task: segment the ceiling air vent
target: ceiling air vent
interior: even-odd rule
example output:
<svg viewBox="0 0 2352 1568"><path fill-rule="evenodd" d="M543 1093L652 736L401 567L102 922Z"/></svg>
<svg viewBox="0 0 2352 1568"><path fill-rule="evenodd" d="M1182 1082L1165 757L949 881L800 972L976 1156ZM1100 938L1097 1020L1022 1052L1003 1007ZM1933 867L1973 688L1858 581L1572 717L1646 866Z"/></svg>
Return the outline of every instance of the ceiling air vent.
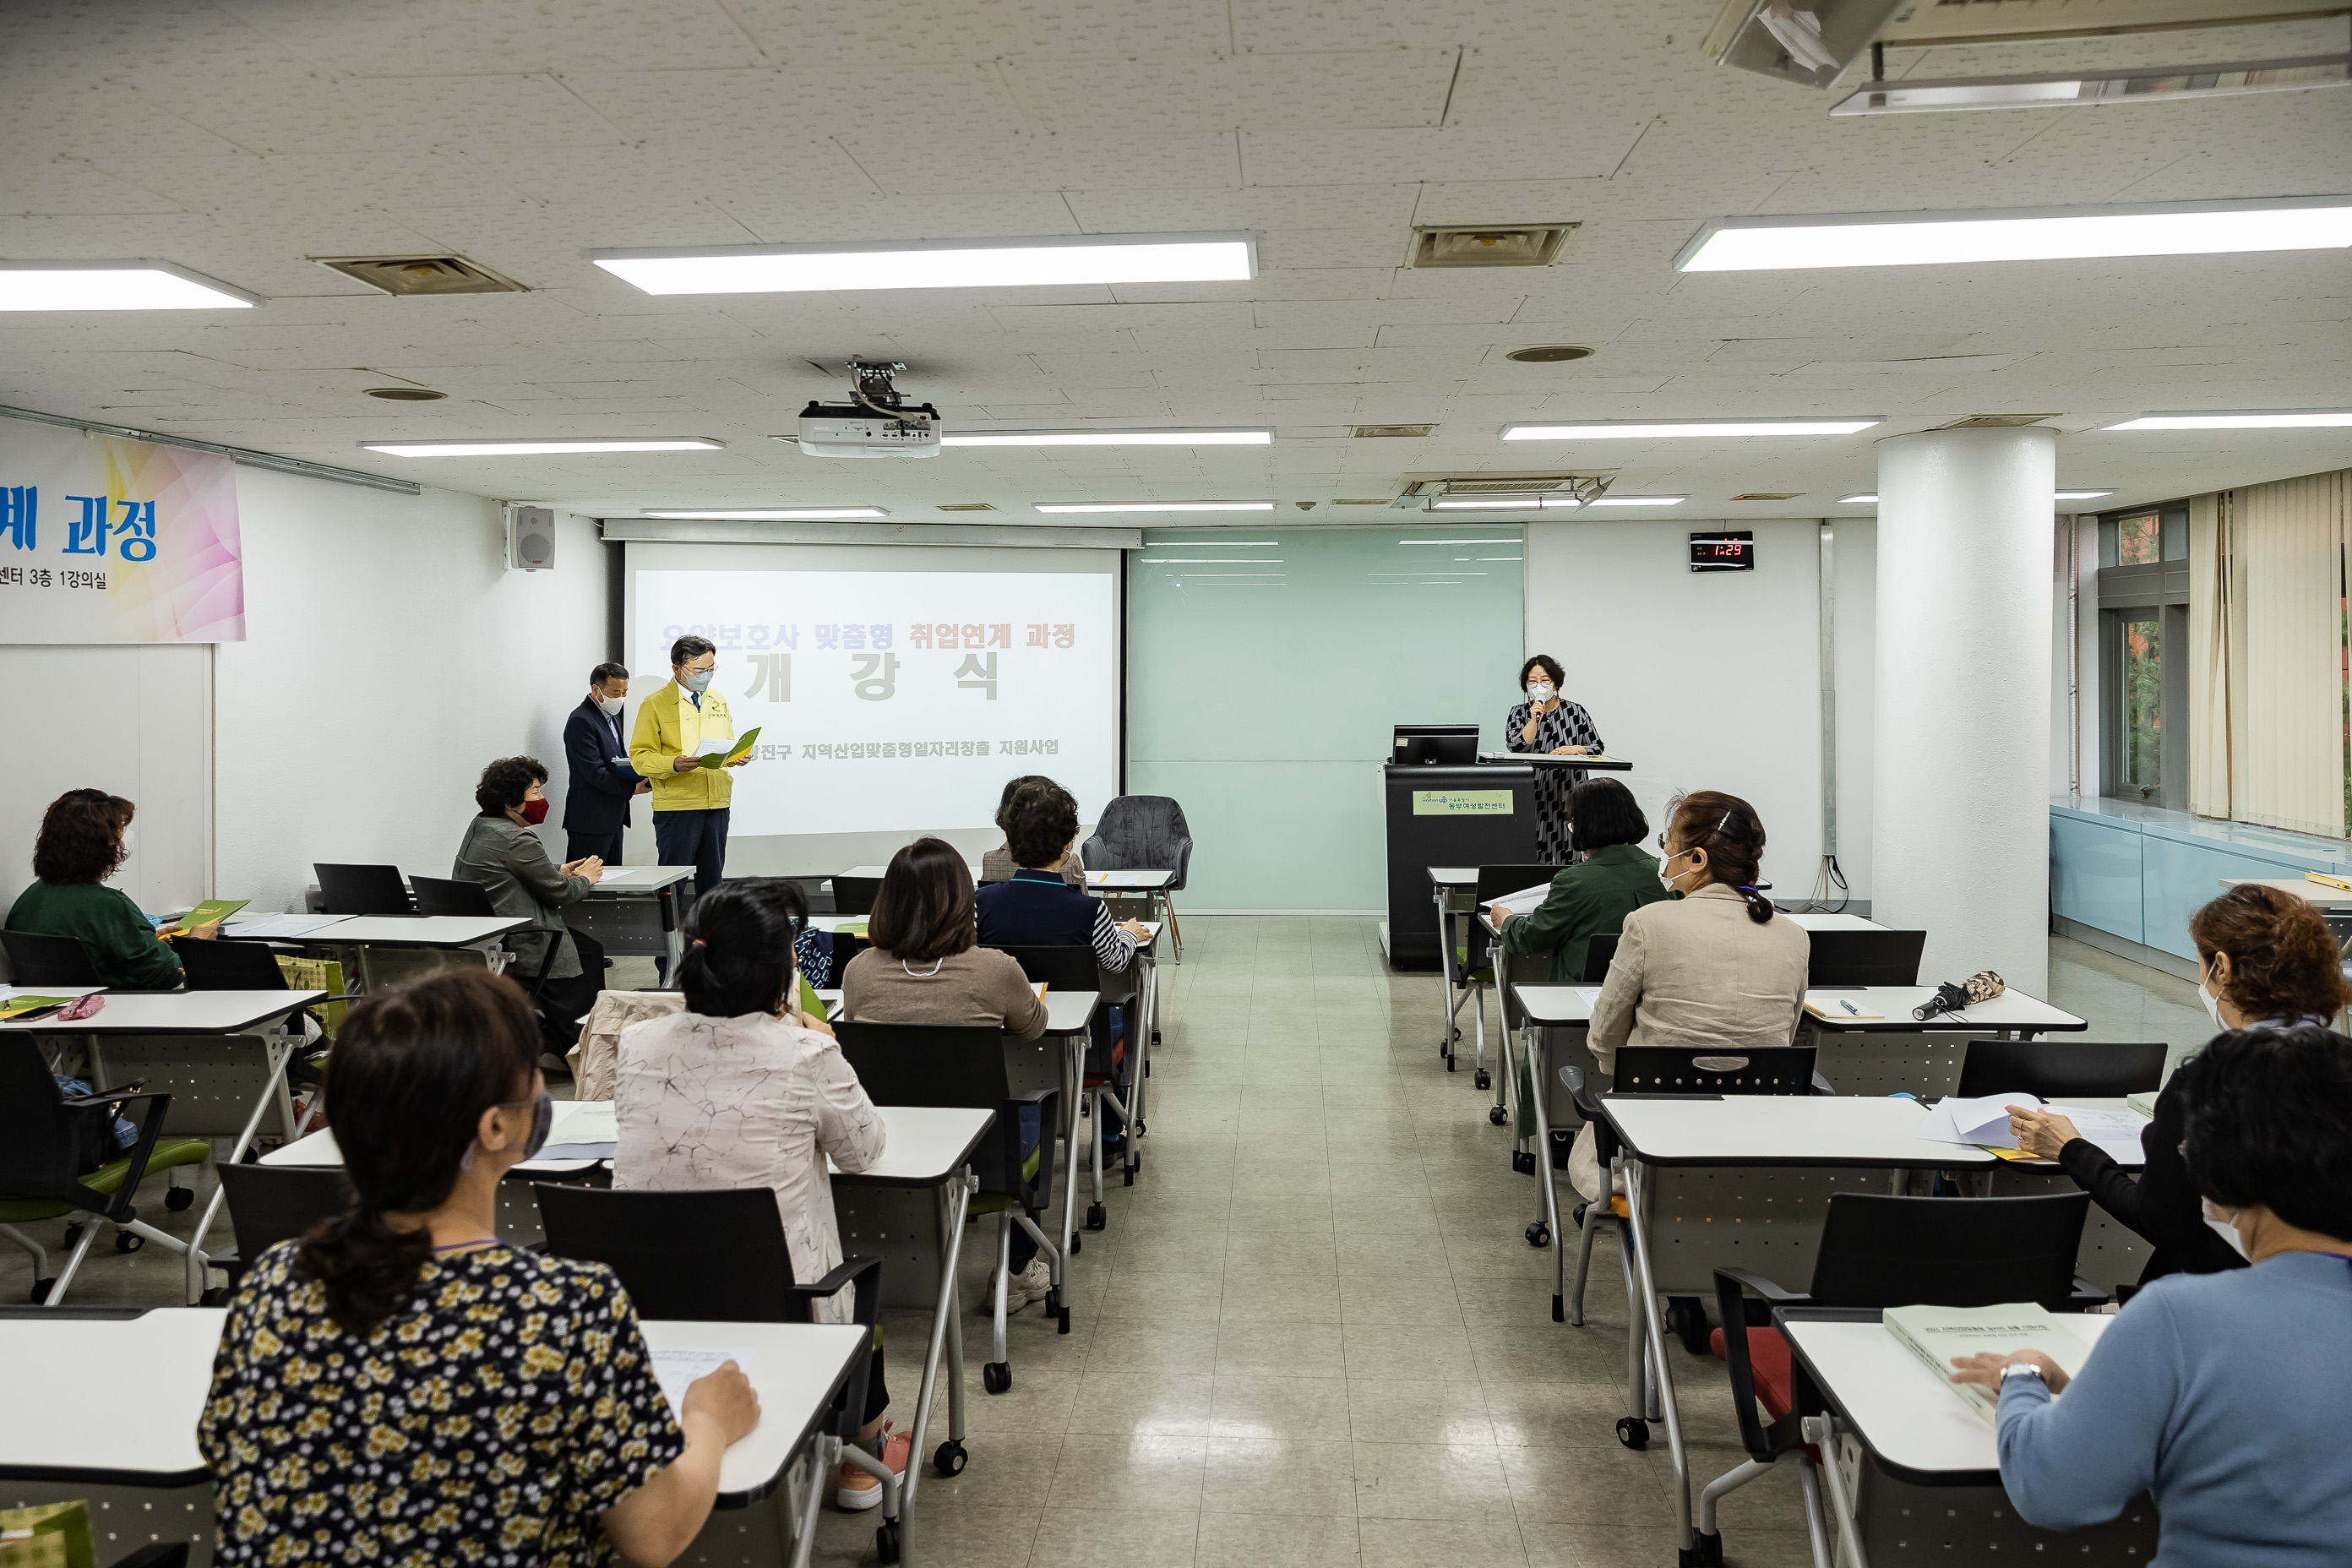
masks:
<svg viewBox="0 0 2352 1568"><path fill-rule="evenodd" d="M1402 495L1412 497L1444 494L1451 496L1568 494L1589 499L1604 489L1612 475L1549 474L1483 474L1468 475L1417 474L1406 476Z"/></svg>
<svg viewBox="0 0 2352 1568"><path fill-rule="evenodd" d="M1391 504L1387 498L1358 498L1354 499L1335 499L1329 503L1335 506L1366 506L1385 507Z"/></svg>
<svg viewBox="0 0 2352 1568"><path fill-rule="evenodd" d="M1430 437L1437 426L1433 423L1413 424L1359 425L1351 426L1352 436L1357 438L1418 438Z"/></svg>
<svg viewBox="0 0 2352 1568"><path fill-rule="evenodd" d="M1484 226L1415 226L1407 265L1418 268L1444 268L1543 267L1554 262L1568 235L1578 226L1574 222L1546 225Z"/></svg>
<svg viewBox="0 0 2352 1568"><path fill-rule="evenodd" d="M383 400L400 402L422 402L446 399L447 395L440 391L415 386L381 386L363 389L366 395Z"/></svg>
<svg viewBox="0 0 2352 1568"><path fill-rule="evenodd" d="M1591 357L1593 352L1589 346L1556 344L1529 346L1507 352L1504 358L1514 362L1532 363L1569 363Z"/></svg>
<svg viewBox="0 0 2352 1568"><path fill-rule="evenodd" d="M1998 428L2030 426L2056 416L2045 414L2021 414L2017 415L1980 415L1969 416L1937 427L1942 429Z"/></svg>
<svg viewBox="0 0 2352 1568"><path fill-rule="evenodd" d="M992 503L976 502L972 503L940 503L935 510L945 512L966 512L985 511L997 510Z"/></svg>
<svg viewBox="0 0 2352 1568"><path fill-rule="evenodd" d="M523 286L465 258L452 256L430 257L315 257L310 258L379 290L395 296L459 295L527 291Z"/></svg>
<svg viewBox="0 0 2352 1568"><path fill-rule="evenodd" d="M1736 502L1773 502L1797 499L1804 492L1748 492L1734 495L1728 499Z"/></svg>

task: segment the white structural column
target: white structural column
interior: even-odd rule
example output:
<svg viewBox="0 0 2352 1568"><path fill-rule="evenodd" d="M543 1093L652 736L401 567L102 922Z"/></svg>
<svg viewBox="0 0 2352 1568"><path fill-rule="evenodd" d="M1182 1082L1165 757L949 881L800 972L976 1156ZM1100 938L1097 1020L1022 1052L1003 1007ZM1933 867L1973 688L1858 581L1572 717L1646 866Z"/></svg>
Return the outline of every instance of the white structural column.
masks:
<svg viewBox="0 0 2352 1568"><path fill-rule="evenodd" d="M1944 430L1889 438L1879 444L1874 778L1870 896L1877 922L1927 932L1920 981L1929 984L1991 968L2015 988L2038 995L2046 994L2054 431L2032 427Z"/></svg>

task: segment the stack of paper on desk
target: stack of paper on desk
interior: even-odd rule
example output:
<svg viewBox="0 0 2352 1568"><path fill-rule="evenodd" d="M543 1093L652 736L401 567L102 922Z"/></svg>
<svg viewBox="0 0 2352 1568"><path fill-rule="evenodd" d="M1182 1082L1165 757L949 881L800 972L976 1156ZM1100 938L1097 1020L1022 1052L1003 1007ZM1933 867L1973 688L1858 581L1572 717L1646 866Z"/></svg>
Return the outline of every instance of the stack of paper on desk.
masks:
<svg viewBox="0 0 2352 1568"><path fill-rule="evenodd" d="M1980 1385L1951 1384L1952 1359L1988 1352L2000 1353L2026 1349L2042 1351L2073 1377L2089 1358L2090 1345L2060 1321L2032 1302L1977 1308L1893 1307L1883 1311L1882 1326L1979 1416L1991 1424L1998 1414L1998 1394Z"/></svg>
<svg viewBox="0 0 2352 1568"><path fill-rule="evenodd" d="M2147 1121L2135 1111L2077 1106L2046 1101L2032 1094L2013 1093L1966 1100L1949 1096L1932 1108L1917 1126L1917 1136L1933 1141L2001 1150L2016 1150L2019 1144L2010 1131L2009 1106L2021 1106L2067 1118L2081 1135L2119 1162L2137 1164L2144 1157L2139 1133Z"/></svg>
<svg viewBox="0 0 2352 1568"><path fill-rule="evenodd" d="M1550 890L1549 884L1546 883L1488 900L1491 905L1497 906L1515 915L1524 916L1531 913L1544 902Z"/></svg>

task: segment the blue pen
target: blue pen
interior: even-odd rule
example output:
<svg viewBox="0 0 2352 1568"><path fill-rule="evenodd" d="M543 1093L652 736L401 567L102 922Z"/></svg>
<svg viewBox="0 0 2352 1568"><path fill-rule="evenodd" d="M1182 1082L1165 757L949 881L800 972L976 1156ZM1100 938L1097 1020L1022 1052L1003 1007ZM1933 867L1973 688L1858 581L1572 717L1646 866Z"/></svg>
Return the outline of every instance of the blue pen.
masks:
<svg viewBox="0 0 2352 1568"><path fill-rule="evenodd" d="M1853 1007L1850 1002L1841 998L1840 1005L1850 1015L1859 1016L1858 1010Z"/></svg>

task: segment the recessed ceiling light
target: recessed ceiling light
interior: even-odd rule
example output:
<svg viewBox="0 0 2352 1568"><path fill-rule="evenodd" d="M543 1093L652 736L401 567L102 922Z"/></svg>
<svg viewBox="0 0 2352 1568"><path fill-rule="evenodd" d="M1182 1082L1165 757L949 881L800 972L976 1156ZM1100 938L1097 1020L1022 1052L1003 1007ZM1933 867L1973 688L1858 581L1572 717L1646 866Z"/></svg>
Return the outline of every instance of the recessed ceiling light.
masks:
<svg viewBox="0 0 2352 1568"><path fill-rule="evenodd" d="M593 263L653 295L1247 280L1255 277L1255 240L1246 231L956 240L698 247L593 250L583 253Z"/></svg>
<svg viewBox="0 0 2352 1568"><path fill-rule="evenodd" d="M1652 507L1680 505L1688 499L1685 496L1623 496L1611 495L1597 499L1588 504L1598 507Z"/></svg>
<svg viewBox="0 0 2352 1568"><path fill-rule="evenodd" d="M555 439L478 440L359 443L366 450L404 457L462 457L640 452L721 449L723 443L705 438L597 439Z"/></svg>
<svg viewBox="0 0 2352 1568"><path fill-rule="evenodd" d="M1580 504L1573 495L1518 494L1517 495L1442 496L1429 502L1429 510L1512 510L1573 509Z"/></svg>
<svg viewBox="0 0 2352 1568"><path fill-rule="evenodd" d="M2091 490L2058 490L2053 493L2053 500L2073 501L2100 499L2116 493L2111 489L2095 489ZM1875 492L1847 495L1837 498L1840 504L1878 504L1879 497Z"/></svg>
<svg viewBox="0 0 2352 1568"><path fill-rule="evenodd" d="M1515 362L1533 363L1568 363L1590 357L1595 351L1586 346L1559 344L1529 346L1507 352L1504 358Z"/></svg>
<svg viewBox="0 0 2352 1568"><path fill-rule="evenodd" d="M1271 428L1231 428L953 432L943 434L940 444L947 447L1094 447L1160 446L1176 447L1269 445L1274 436Z"/></svg>
<svg viewBox="0 0 2352 1568"><path fill-rule="evenodd" d="M2122 431L2310 428L2352 426L2352 410L2322 410L2315 411L2249 411L2195 414L2148 414L2105 428Z"/></svg>
<svg viewBox="0 0 2352 1568"><path fill-rule="evenodd" d="M1444 546L1486 544L1522 544L1523 541L1517 538L1458 538L1454 539L1403 539L1397 542L1401 546Z"/></svg>
<svg viewBox="0 0 2352 1568"><path fill-rule="evenodd" d="M1879 497L1874 493L1864 493L1842 496L1836 499L1839 504L1860 504L1877 505Z"/></svg>
<svg viewBox="0 0 2352 1568"><path fill-rule="evenodd" d="M1177 540L1143 541L1144 547L1252 547L1278 545L1280 541L1241 541L1209 535L1197 535L1192 538Z"/></svg>
<svg viewBox="0 0 2352 1568"><path fill-rule="evenodd" d="M1034 503L1034 510L1042 513L1067 514L1081 513L1135 513L1268 511L1275 510L1275 501L1253 501L1142 502L1131 503Z"/></svg>
<svg viewBox="0 0 2352 1568"><path fill-rule="evenodd" d="M1675 268L1686 272L1832 268L2228 253L2352 247L2352 196L2330 196L2193 202L2083 209L2058 208L1721 219L1709 222L1676 258Z"/></svg>
<svg viewBox="0 0 2352 1568"><path fill-rule="evenodd" d="M642 515L652 519L700 521L823 521L884 518L889 515L884 509L866 507L764 510L645 510Z"/></svg>
<svg viewBox="0 0 2352 1568"><path fill-rule="evenodd" d="M84 261L0 261L0 310L89 310L207 309L249 309L262 302L260 298L167 262L142 259Z"/></svg>
<svg viewBox="0 0 2352 1568"><path fill-rule="evenodd" d="M2035 107L2159 102L2342 86L2351 78L2352 57L2337 55L2212 65L1869 83L1831 109L1832 117L1893 115Z"/></svg>
<svg viewBox="0 0 2352 1568"><path fill-rule="evenodd" d="M387 401L422 402L446 399L447 394L435 390L412 386L387 386L364 389L364 395Z"/></svg>
<svg viewBox="0 0 2352 1568"><path fill-rule="evenodd" d="M1773 418L1738 420L1614 421L1551 425L1522 424L1507 426L1502 435L1505 440L1579 440L1821 436L1853 434L1882 423L1882 416L1852 416L1838 418Z"/></svg>

